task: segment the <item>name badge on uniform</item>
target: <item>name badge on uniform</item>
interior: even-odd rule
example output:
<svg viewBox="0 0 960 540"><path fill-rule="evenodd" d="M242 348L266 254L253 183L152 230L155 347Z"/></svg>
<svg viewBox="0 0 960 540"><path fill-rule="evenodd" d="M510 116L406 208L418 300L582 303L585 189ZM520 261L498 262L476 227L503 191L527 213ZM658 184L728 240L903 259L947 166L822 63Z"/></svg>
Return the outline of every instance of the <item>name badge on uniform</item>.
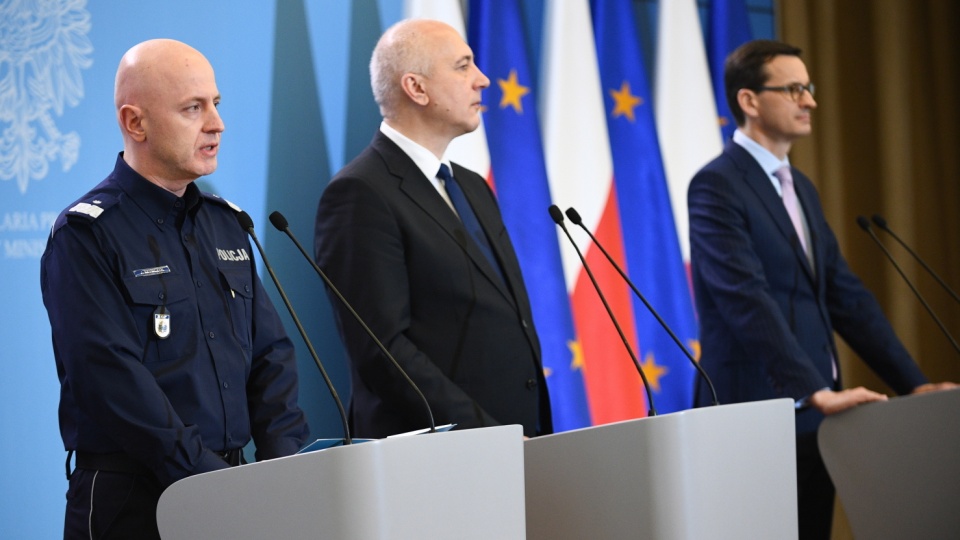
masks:
<svg viewBox="0 0 960 540"><path fill-rule="evenodd" d="M159 339L165 339L170 336L171 328L170 324L171 320L170 314L165 306L160 306L153 312L154 320L154 331Z"/></svg>

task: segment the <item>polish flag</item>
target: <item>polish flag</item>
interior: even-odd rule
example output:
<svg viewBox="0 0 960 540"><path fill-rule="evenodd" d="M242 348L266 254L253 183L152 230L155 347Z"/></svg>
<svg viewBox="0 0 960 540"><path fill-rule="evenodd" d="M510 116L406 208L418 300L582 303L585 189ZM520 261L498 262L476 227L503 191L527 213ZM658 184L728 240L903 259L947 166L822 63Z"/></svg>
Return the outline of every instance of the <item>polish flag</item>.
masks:
<svg viewBox="0 0 960 540"><path fill-rule="evenodd" d="M690 259L689 230L686 197L689 182L697 171L722 152L722 141L698 12L695 0L661 0L659 4L658 41L656 54L655 99L656 124L682 256L688 267Z"/></svg>
<svg viewBox="0 0 960 540"><path fill-rule="evenodd" d="M562 209L574 206L587 226L621 266L626 266L605 114L588 0L550 0L545 7L540 106L545 159L553 201ZM584 360L584 380L593 424L602 424L643 416L647 409L644 389L636 367L621 340L575 251L562 232L558 230L565 276L573 307L574 321ZM568 224L634 352L637 341L629 288L599 250L578 227Z"/></svg>

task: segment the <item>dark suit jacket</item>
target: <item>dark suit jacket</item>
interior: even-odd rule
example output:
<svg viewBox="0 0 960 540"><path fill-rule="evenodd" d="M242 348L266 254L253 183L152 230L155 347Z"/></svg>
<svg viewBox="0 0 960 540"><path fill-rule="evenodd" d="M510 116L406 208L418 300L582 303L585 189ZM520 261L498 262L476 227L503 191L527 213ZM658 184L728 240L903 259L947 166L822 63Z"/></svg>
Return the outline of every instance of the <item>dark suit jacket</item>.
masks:
<svg viewBox="0 0 960 540"><path fill-rule="evenodd" d="M926 381L888 323L874 297L849 268L826 221L814 186L798 169L792 169L795 186L809 225L816 269L811 269L788 215L768 175L745 149L730 141L721 155L697 173L688 189L692 274L699 320L702 351L701 365L713 379L721 404L786 397L801 399L822 388L840 388L832 379L831 355L836 358L834 330L898 393L906 393ZM797 415L797 435L815 432L823 416L810 408ZM698 391L698 404L709 404L705 391Z"/></svg>
<svg viewBox="0 0 960 540"><path fill-rule="evenodd" d="M316 221L315 254L320 265L429 400L437 424L454 423L463 428L519 423L527 436L552 432L549 402L541 364L540 349L520 268L494 197L482 177L455 164L452 170L489 238L506 278L505 284L466 233L458 218L412 161L397 145L378 131L369 147L335 176L321 197ZM429 426L421 399L336 299L331 297L351 366L351 421L357 436L379 437Z"/></svg>

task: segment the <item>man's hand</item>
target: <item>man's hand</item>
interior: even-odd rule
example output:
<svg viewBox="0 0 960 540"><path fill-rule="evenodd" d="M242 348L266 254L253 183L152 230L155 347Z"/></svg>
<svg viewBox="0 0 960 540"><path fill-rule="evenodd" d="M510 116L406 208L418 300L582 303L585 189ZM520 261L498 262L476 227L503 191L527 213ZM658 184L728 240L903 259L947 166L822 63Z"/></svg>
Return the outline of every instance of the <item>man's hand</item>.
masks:
<svg viewBox="0 0 960 540"><path fill-rule="evenodd" d="M914 388L911 394L918 394L930 392L954 389L958 387L957 383L949 382L942 382L938 383L927 383Z"/></svg>
<svg viewBox="0 0 960 540"><path fill-rule="evenodd" d="M826 415L834 414L865 403L880 401L885 401L889 398L886 395L869 390L863 387L855 388L836 392L829 390L820 390L811 395L809 401L810 405Z"/></svg>

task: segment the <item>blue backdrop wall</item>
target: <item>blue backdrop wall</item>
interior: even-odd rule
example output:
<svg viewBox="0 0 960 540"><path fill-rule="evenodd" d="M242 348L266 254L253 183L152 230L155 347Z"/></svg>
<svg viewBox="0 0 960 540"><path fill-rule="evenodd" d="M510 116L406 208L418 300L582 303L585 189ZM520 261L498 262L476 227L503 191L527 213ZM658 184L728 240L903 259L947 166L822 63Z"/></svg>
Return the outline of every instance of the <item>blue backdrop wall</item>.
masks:
<svg viewBox="0 0 960 540"><path fill-rule="evenodd" d="M39 3L22 0L1 0L0 5L0 293L0 360L0 538L54 538L61 535L65 486L63 449L57 427L58 384L39 286L39 261L51 223L61 209L107 175L122 144L115 121L112 98L115 67L127 48L148 38L167 37L185 41L203 52L213 64L223 99L220 110L226 126L217 173L200 180L204 189L222 194L251 214L274 267L344 400L349 389L345 360L322 286L295 248L266 222L271 210L283 211L301 242L310 249L315 203L331 175L368 143L380 119L369 90L367 63L374 44L382 30L402 17L403 0L243 0L198 3L186 0L119 4L105 1L57 0ZM338 436L341 422L305 347L299 346L302 398L315 437ZM46 75L62 92L43 98L23 89L26 76L34 67L58 61ZM539 58L540 24L544 0L523 0L531 58ZM656 0L634 2L650 67L656 17ZM749 1L754 36L773 36L772 0Z"/></svg>

